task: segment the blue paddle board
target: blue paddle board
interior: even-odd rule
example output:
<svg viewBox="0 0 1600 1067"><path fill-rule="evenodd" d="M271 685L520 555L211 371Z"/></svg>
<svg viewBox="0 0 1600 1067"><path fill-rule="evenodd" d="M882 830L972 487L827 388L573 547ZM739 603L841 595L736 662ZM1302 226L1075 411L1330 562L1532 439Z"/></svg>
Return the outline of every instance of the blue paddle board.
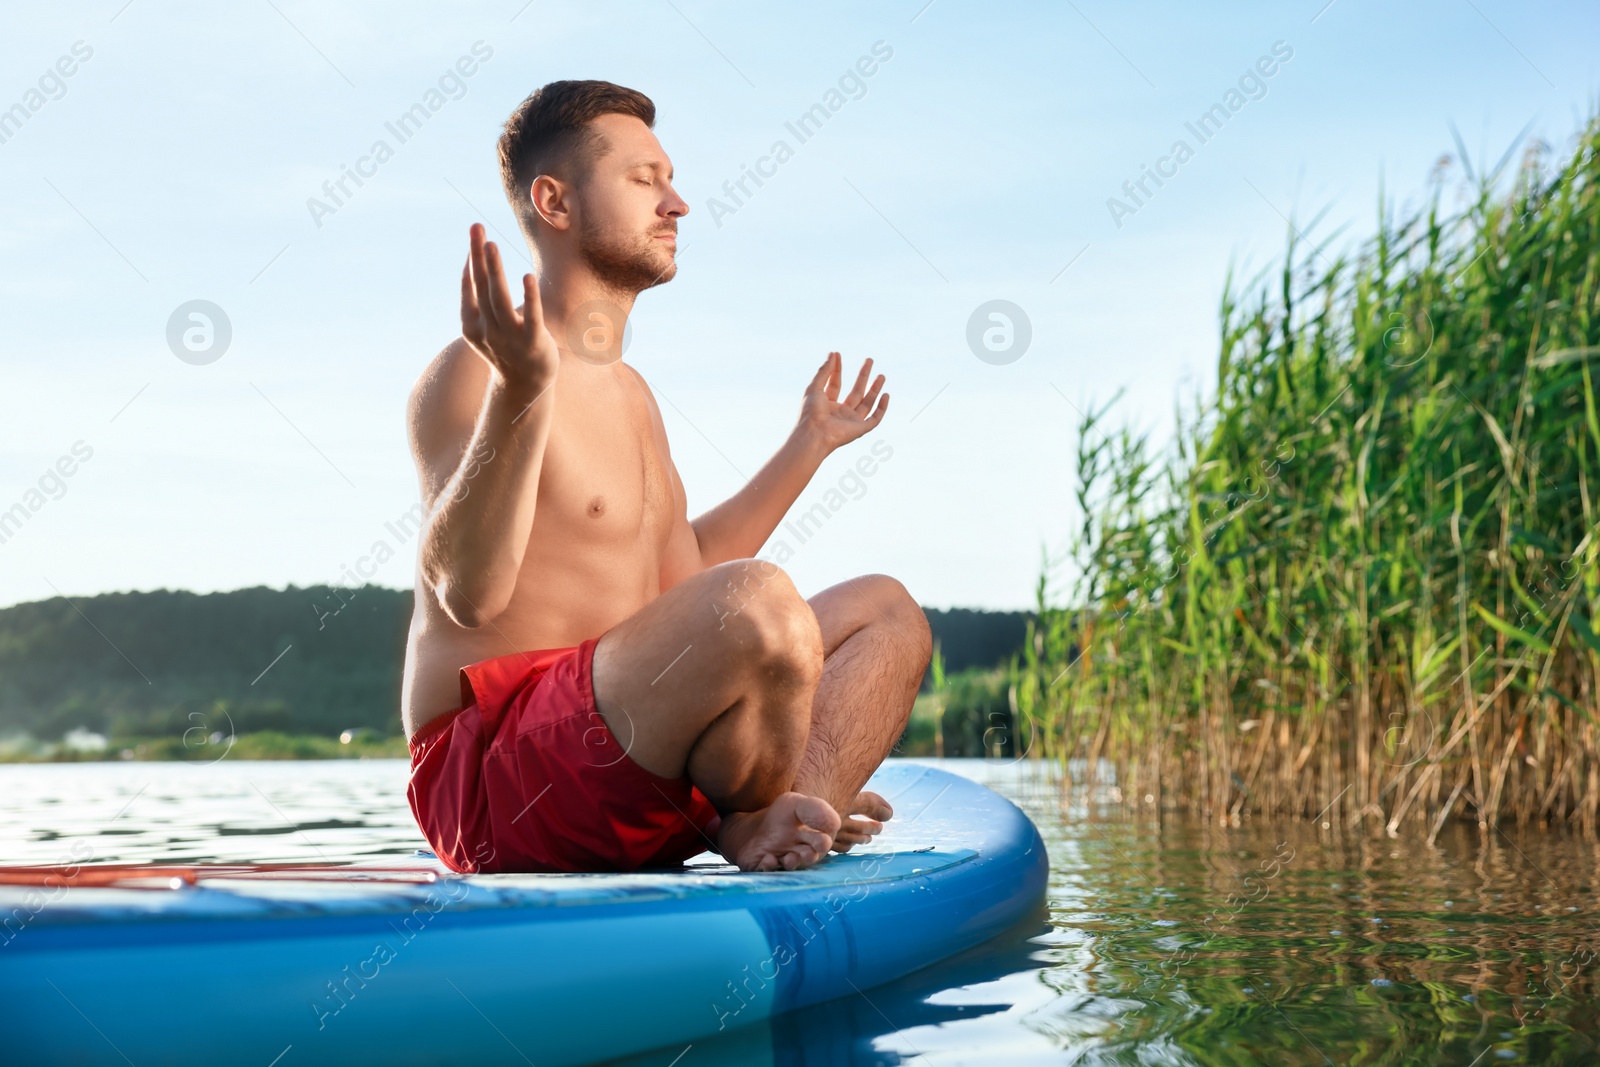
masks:
<svg viewBox="0 0 1600 1067"><path fill-rule="evenodd" d="M273 1067L325 1064L533 1063L543 1067L588 1063L705 1038L832 998L855 995L994 938L1034 913L1044 894L1048 860L1035 826L1013 804L979 784L933 767L896 762L882 767L867 786L890 799L896 814L872 845L796 873L741 873L712 854L676 870L628 874L454 875L426 853L353 867L95 867L0 870L0 993L8 1061L149 1065L233 1062Z"/></svg>

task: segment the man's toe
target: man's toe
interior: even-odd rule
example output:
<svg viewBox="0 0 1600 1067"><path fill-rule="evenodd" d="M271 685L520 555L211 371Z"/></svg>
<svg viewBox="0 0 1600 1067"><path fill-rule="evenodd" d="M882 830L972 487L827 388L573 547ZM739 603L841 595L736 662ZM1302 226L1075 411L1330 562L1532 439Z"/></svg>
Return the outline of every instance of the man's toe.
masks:
<svg viewBox="0 0 1600 1067"><path fill-rule="evenodd" d="M845 822L840 832L867 836L870 837L883 832L883 824L875 819L870 819L854 816Z"/></svg>
<svg viewBox="0 0 1600 1067"><path fill-rule="evenodd" d="M870 843L870 836L842 832L834 838L833 849L839 852L846 852L855 846Z"/></svg>
<svg viewBox="0 0 1600 1067"><path fill-rule="evenodd" d="M851 807L851 814L882 821L891 818L893 814L893 810L890 804L880 795L870 791L861 791Z"/></svg>
<svg viewBox="0 0 1600 1067"><path fill-rule="evenodd" d="M796 803L794 809L797 819L806 827L831 835L837 832L842 823L841 817L826 801L814 796L802 796Z"/></svg>
<svg viewBox="0 0 1600 1067"><path fill-rule="evenodd" d="M825 855L831 846L835 836L818 831L804 830L799 833L799 840L802 847L808 848L818 856Z"/></svg>

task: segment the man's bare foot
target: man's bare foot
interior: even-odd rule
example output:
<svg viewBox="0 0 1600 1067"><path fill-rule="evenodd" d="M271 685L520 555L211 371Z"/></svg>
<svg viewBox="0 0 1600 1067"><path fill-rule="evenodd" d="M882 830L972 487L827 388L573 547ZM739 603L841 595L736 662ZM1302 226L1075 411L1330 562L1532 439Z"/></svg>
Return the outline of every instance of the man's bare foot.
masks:
<svg viewBox="0 0 1600 1067"><path fill-rule="evenodd" d="M841 826L840 816L828 803L819 798L796 792L782 793L768 808L753 812L735 812L723 816L718 833L718 851L744 871L796 870L815 864L826 855Z"/></svg>
<svg viewBox="0 0 1600 1067"><path fill-rule="evenodd" d="M878 794L868 791L861 791L849 807L848 815L834 837L832 848L841 853L846 852L856 845L866 843L883 830L883 822L893 817L893 810L887 801Z"/></svg>

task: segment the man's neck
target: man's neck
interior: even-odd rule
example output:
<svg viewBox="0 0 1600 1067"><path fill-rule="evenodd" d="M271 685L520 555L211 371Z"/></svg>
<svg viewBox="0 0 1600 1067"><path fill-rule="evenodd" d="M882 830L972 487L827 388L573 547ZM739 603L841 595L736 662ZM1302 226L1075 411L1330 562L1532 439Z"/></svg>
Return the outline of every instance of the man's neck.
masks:
<svg viewBox="0 0 1600 1067"><path fill-rule="evenodd" d="M593 314L598 312L614 320L614 328L619 334L625 327L638 293L619 290L606 284L584 265L547 261L538 277L539 292L545 323L560 347L567 348L569 328L586 329L593 325Z"/></svg>

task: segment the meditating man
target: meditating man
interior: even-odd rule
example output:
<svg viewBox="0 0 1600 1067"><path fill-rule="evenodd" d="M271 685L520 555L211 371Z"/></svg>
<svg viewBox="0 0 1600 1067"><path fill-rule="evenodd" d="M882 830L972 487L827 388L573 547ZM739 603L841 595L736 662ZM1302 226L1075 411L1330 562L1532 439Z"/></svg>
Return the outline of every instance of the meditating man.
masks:
<svg viewBox="0 0 1600 1067"><path fill-rule="evenodd" d="M414 765L408 795L419 824L442 861L457 871L598 871L670 866L712 849L745 870L795 870L872 839L892 813L887 801L862 787L901 734L930 655L926 617L898 581L879 575L854 578L805 600L778 566L754 558L828 454L878 426L890 399L867 360L842 399L843 361L831 352L804 392L798 424L772 459L733 497L691 522L656 401L640 374L621 360L626 319L639 292L674 278L678 220L690 209L672 188L673 167L652 131L655 105L643 94L602 81L560 81L534 92L511 114L498 145L503 184L538 267L522 277L521 305L509 290L501 252L474 224L461 284L462 333L427 367L410 398L409 431L428 520L422 541L402 700Z"/></svg>

